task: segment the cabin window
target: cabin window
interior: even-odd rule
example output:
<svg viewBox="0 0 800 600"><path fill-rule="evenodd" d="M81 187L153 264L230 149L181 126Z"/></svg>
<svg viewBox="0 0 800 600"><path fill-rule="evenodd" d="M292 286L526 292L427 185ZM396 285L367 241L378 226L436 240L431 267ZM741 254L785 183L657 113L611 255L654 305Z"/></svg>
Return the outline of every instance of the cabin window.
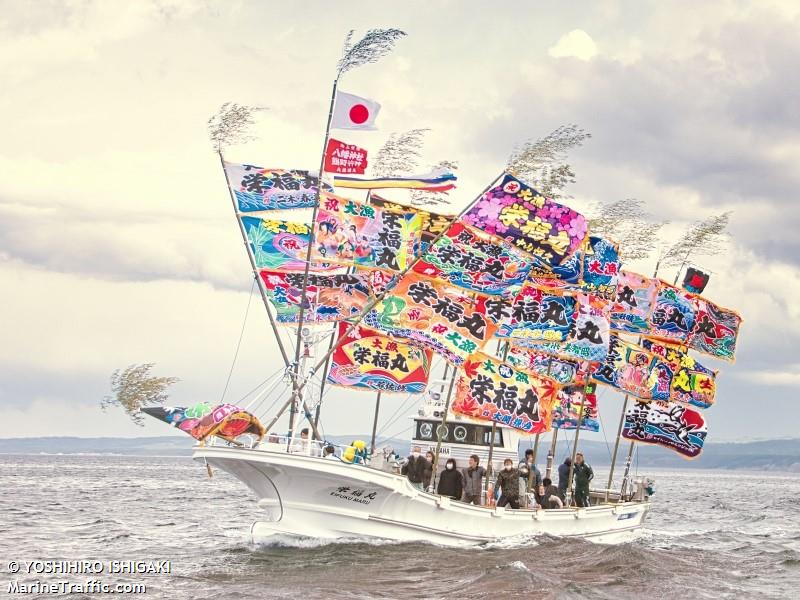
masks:
<svg viewBox="0 0 800 600"><path fill-rule="evenodd" d="M460 423L451 423L443 425L434 421L416 421L416 439L436 441L440 432L442 442L466 444L481 446L490 446L491 427ZM495 432L494 447L503 447L503 431L498 428Z"/></svg>
<svg viewBox="0 0 800 600"><path fill-rule="evenodd" d="M483 428L483 445L492 445L491 442L492 431L491 428ZM494 439L494 447L502 447L503 443L502 430L500 429L496 429Z"/></svg>

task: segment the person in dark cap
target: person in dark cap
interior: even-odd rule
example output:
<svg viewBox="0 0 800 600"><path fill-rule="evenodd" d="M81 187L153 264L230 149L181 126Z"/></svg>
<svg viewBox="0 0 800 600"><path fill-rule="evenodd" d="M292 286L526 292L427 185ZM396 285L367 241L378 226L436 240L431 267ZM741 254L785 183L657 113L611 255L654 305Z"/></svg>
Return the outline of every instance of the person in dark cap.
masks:
<svg viewBox="0 0 800 600"><path fill-rule="evenodd" d="M566 492L569 485L569 473L572 462L570 457L566 457L564 461L558 468L559 482L558 486L559 496L561 497L562 501L566 499Z"/></svg>

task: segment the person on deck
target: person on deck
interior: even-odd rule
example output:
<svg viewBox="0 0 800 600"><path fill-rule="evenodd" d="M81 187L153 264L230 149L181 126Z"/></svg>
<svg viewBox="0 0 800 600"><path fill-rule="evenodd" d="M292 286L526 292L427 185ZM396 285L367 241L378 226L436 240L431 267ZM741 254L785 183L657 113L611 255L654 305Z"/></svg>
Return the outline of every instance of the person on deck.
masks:
<svg viewBox="0 0 800 600"><path fill-rule="evenodd" d="M401 468L401 473L407 476L412 486L419 490L423 490L423 480L424 472L427 467L427 460L421 454L420 447L416 446L412 448L412 454L407 459L406 464Z"/></svg>
<svg viewBox="0 0 800 600"><path fill-rule="evenodd" d="M572 462L570 457L567 457L562 464L558 466L559 483L558 485L559 495L563 502L566 498L566 493L569 482L569 473Z"/></svg>
<svg viewBox="0 0 800 600"><path fill-rule="evenodd" d="M463 481L462 474L456 468L456 461L451 458L446 461L445 470L440 474L437 489L437 493L443 496L447 496L455 500L460 500L463 492Z"/></svg>
<svg viewBox="0 0 800 600"><path fill-rule="evenodd" d="M553 484L551 478L544 478L541 484L537 489L536 500L543 509L563 508L563 503L560 497L559 489Z"/></svg>
<svg viewBox="0 0 800 600"><path fill-rule="evenodd" d="M300 433L300 439L295 439L291 446L290 452L297 453L310 454L311 445L309 439L309 432L308 428L303 428Z"/></svg>
<svg viewBox="0 0 800 600"><path fill-rule="evenodd" d="M323 454L323 458L328 459L333 459L338 460L338 458L335 453L335 448L331 445L327 445L324 449Z"/></svg>
<svg viewBox="0 0 800 600"><path fill-rule="evenodd" d="M486 469L478 464L480 460L478 455L474 454L469 457L469 467L462 470L464 482L463 501L469 504L481 505L482 491L482 482L483 478L486 474Z"/></svg>
<svg viewBox="0 0 800 600"><path fill-rule="evenodd" d="M513 468L513 463L512 459L508 458L504 460L504 468L498 475L495 484L495 489L500 488L501 494L497 502L497 507L503 507L509 504L515 509L520 509L519 498L520 489L519 480L519 471Z"/></svg>
<svg viewBox="0 0 800 600"><path fill-rule="evenodd" d="M574 468L575 492L575 501L577 506L582 507L589 507L589 484L594 475L592 468L585 461L582 453L577 453Z"/></svg>
<svg viewBox="0 0 800 600"><path fill-rule="evenodd" d="M434 453L430 451L428 451L425 456L427 463L426 467L423 474L423 489L427 491L433 491L431 488L431 483L433 476L433 465L435 460Z"/></svg>
<svg viewBox="0 0 800 600"><path fill-rule="evenodd" d="M518 468L520 475L519 486L520 484L520 496L525 499L528 492L529 481L530 479L530 489L534 494L538 489L542 482L542 476L540 471L533 462L533 450L528 448L525 452L525 460L519 463Z"/></svg>

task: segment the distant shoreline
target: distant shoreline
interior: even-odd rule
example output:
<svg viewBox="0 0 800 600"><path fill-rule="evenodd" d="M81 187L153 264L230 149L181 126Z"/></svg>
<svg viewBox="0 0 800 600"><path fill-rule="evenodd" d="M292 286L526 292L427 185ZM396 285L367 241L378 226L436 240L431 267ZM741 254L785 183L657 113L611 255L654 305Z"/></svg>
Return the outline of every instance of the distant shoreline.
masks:
<svg viewBox="0 0 800 600"><path fill-rule="evenodd" d="M800 438L736 442L710 442L706 444L703 454L695 461L688 461L664 448L642 445L637 452L637 462L639 469L696 469L785 473L800 473ZM156 437L120 438L37 437L33 438L0 438L0 456L70 456L179 458L190 457L194 443L189 437L175 436L160 436ZM601 468L610 464L610 449L605 443L596 441L582 441L579 445L590 463ZM401 456L409 453L409 440L391 439L382 444L391 445ZM364 435L328 436L333 443L346 444L355 439L370 439ZM546 439L540 446L539 465L543 464L549 443ZM561 444L557 452L555 462L559 464L568 453ZM624 449L618 458L618 469L624 464Z"/></svg>

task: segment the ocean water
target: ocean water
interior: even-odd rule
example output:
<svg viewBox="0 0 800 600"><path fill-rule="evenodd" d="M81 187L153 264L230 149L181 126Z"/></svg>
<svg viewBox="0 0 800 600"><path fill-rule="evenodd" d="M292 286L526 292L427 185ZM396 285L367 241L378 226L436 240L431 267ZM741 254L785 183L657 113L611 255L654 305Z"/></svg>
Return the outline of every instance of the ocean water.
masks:
<svg viewBox="0 0 800 600"><path fill-rule="evenodd" d="M251 492L233 478L218 470L210 480L204 467L187 458L92 456L32 456L0 455L0 598L8 594L10 583L62 582L81 585L92 579L110 585L145 584L146 594L123 594L127 597L187 599L340 598L492 598L610 598L800 598L800 476L720 471L656 471L657 490L643 537L632 543L608 547L578 540L538 538L471 549L453 549L418 543L369 543L360 539L327 544L314 540L276 539L269 544L253 545L247 535L258 512ZM104 567L101 574L25 574L26 563L41 571L46 560L100 560ZM109 574L108 561L144 561L137 569L169 560L169 573ZM27 593L7 597L96 598L105 594L79 592L68 595ZM16 561L24 572L9 574L9 561Z"/></svg>

